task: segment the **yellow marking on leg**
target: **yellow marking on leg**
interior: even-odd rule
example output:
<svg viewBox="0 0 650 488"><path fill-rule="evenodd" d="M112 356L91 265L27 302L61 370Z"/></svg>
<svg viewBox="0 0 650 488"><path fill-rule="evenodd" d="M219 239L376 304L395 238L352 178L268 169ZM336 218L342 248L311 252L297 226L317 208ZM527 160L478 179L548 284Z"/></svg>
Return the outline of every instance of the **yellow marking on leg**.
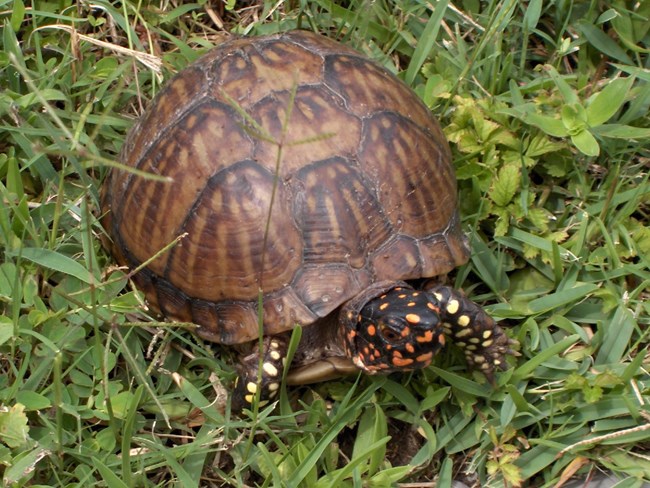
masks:
<svg viewBox="0 0 650 488"><path fill-rule="evenodd" d="M454 334L456 338L460 338L465 337L472 334L472 333L471 329L464 329L459 331Z"/></svg>
<svg viewBox="0 0 650 488"><path fill-rule="evenodd" d="M279 383L275 382L271 383L267 386L267 387L269 391L274 392L278 390L280 385Z"/></svg>
<svg viewBox="0 0 650 488"><path fill-rule="evenodd" d="M482 346L486 348L492 345L493 344L493 340L487 340L482 343Z"/></svg>
<svg viewBox="0 0 650 488"><path fill-rule="evenodd" d="M252 404L254 399L254 395L252 395L248 394L250 395L245 395L245 400L247 403Z"/></svg>
<svg viewBox="0 0 650 488"><path fill-rule="evenodd" d="M443 298L442 294L438 293L439 292L434 292L433 294L435 298L439 301L442 301L443 299Z"/></svg>
<svg viewBox="0 0 650 488"><path fill-rule="evenodd" d="M280 359L281 355L278 351L273 350L273 351L270 352L270 355L272 359L276 360L276 361Z"/></svg>
<svg viewBox="0 0 650 488"><path fill-rule="evenodd" d="M469 316L465 315L462 315L458 317L457 322L461 327L465 327L469 325L470 321L470 320Z"/></svg>
<svg viewBox="0 0 650 488"><path fill-rule="evenodd" d="M488 339L492 334L492 331L490 330L485 330L482 335L484 339Z"/></svg>
<svg viewBox="0 0 650 488"><path fill-rule="evenodd" d="M460 304L458 300L450 300L447 305L446 309L448 313L453 314L454 314L459 310L460 306Z"/></svg>
<svg viewBox="0 0 650 488"><path fill-rule="evenodd" d="M273 376L277 376L278 374L278 370L273 364L266 362L264 363L263 364L263 369L268 375Z"/></svg>
<svg viewBox="0 0 650 488"><path fill-rule="evenodd" d="M257 384L253 382L249 382L247 385L247 389L249 393L254 394L257 392Z"/></svg>

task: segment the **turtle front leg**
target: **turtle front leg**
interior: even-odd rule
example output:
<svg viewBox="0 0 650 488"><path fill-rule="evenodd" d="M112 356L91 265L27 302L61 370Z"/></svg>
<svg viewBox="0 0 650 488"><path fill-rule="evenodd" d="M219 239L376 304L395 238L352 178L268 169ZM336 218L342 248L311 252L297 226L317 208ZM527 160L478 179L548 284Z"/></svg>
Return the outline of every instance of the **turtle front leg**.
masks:
<svg viewBox="0 0 650 488"><path fill-rule="evenodd" d="M451 341L463 350L468 363L474 369L481 370L490 381L494 383L494 372L498 369L505 369L506 365L505 356L518 354L510 347L517 343L508 338L503 329L478 305L470 300L454 289L446 286L439 285L428 290L436 300L439 308L439 314L445 334Z"/></svg>
<svg viewBox="0 0 650 488"><path fill-rule="evenodd" d="M241 411L245 408L252 409L259 390L259 406L263 407L276 398L279 390L286 361L288 342L286 336L265 336L262 342L263 357L260 369L260 343L256 340L251 352L240 359L237 369L239 373L232 396L232 408L236 411Z"/></svg>

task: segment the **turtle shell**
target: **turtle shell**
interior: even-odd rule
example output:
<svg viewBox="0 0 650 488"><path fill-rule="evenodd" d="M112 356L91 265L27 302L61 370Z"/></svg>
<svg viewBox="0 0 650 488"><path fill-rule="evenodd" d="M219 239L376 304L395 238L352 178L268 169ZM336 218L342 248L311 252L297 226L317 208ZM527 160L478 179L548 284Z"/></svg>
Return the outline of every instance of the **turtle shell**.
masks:
<svg viewBox="0 0 650 488"><path fill-rule="evenodd" d="M274 334L318 321L378 281L429 277L445 273L468 260L468 250L460 230L455 180L449 148L437 121L416 95L397 77L349 47L304 30L225 42L176 75L158 95L129 134L122 150L122 163L139 170L169 177L169 182L156 181L123 170L112 170L104 185L102 200L103 223L111 240L109 247L119 263L135 268L160 253L135 276L136 285L144 291L151 306L171 319L199 324L197 333L206 339L231 345L258 338L258 310L261 296L265 334ZM164 254L159 252L181 234L186 236Z"/></svg>

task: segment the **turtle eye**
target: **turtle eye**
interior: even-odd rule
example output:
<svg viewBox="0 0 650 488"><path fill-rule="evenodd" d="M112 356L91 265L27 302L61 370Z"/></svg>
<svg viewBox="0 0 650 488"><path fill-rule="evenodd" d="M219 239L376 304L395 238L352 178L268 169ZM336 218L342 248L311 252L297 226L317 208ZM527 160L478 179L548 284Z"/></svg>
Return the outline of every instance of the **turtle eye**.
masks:
<svg viewBox="0 0 650 488"><path fill-rule="evenodd" d="M393 329L389 326L385 325L381 325L383 326L380 326L382 336L387 340L391 342L398 341L396 340L400 339L400 335Z"/></svg>

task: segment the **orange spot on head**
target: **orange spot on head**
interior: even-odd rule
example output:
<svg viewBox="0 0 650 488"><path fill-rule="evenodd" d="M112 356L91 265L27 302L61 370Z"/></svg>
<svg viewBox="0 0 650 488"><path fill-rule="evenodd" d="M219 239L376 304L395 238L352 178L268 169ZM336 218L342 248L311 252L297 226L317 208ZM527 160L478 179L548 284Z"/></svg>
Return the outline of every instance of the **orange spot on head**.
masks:
<svg viewBox="0 0 650 488"><path fill-rule="evenodd" d="M356 335L356 331L354 330L349 330L347 334L347 335L350 340L354 338Z"/></svg>
<svg viewBox="0 0 650 488"><path fill-rule="evenodd" d="M438 313L440 312L440 308L435 305L429 302L428 301L427 306L428 308Z"/></svg>
<svg viewBox="0 0 650 488"><path fill-rule="evenodd" d="M420 336L416 336L416 341L420 343L424 343L431 342L433 339L433 331L425 331L424 335Z"/></svg>
<svg viewBox="0 0 650 488"><path fill-rule="evenodd" d="M420 322L421 318L419 315L415 314L407 314L405 317L408 322L413 324L417 324Z"/></svg>
<svg viewBox="0 0 650 488"><path fill-rule="evenodd" d="M383 311L384 310L389 306L389 303L387 302L382 303L379 307L379 310Z"/></svg>
<svg viewBox="0 0 650 488"><path fill-rule="evenodd" d="M405 359L397 357L393 357L392 362L394 366L401 367L405 367L410 365L413 363L413 359L409 358Z"/></svg>
<svg viewBox="0 0 650 488"><path fill-rule="evenodd" d="M396 350L393 353L393 357L401 358L403 357L400 351Z"/></svg>
<svg viewBox="0 0 650 488"><path fill-rule="evenodd" d="M402 299L406 297L406 296L405 294L401 294L397 296L399 297L398 298Z"/></svg>
<svg viewBox="0 0 650 488"><path fill-rule="evenodd" d="M405 345L405 349L410 353L412 354L414 351L415 350L413 345L410 343L406 343Z"/></svg>
<svg viewBox="0 0 650 488"><path fill-rule="evenodd" d="M414 302L411 302L407 303L408 308L409 307L412 307L416 305L416 303Z"/></svg>
<svg viewBox="0 0 650 488"><path fill-rule="evenodd" d="M446 340L444 334L440 334L438 337L438 341L442 347L443 345L444 347Z"/></svg>
<svg viewBox="0 0 650 488"><path fill-rule="evenodd" d="M401 332L400 334L402 337L406 337L410 335L411 333L410 329L407 325Z"/></svg>
<svg viewBox="0 0 650 488"><path fill-rule="evenodd" d="M416 359L417 362L422 363L426 366L430 364L432 360L433 356L433 352L430 351L430 352L419 355Z"/></svg>
<svg viewBox="0 0 650 488"><path fill-rule="evenodd" d="M367 332L370 336L374 336L376 333L376 327L372 324L371 324L367 326Z"/></svg>

